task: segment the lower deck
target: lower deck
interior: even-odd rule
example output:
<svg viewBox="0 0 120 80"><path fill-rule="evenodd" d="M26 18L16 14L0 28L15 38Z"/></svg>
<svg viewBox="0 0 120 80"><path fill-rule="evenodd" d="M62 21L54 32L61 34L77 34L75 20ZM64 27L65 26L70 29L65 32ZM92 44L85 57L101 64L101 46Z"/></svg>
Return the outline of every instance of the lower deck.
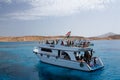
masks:
<svg viewBox="0 0 120 80"><path fill-rule="evenodd" d="M40 59L40 61L46 63L54 65L63 67L77 70L88 71L94 71L103 67L105 66L101 63L101 59L98 58L98 59L96 63L97 64L93 64L92 60L93 61L92 59L90 63L91 64L89 64L84 61L75 61L71 60L58 57L44 54L40 53L37 54L37 55Z"/></svg>

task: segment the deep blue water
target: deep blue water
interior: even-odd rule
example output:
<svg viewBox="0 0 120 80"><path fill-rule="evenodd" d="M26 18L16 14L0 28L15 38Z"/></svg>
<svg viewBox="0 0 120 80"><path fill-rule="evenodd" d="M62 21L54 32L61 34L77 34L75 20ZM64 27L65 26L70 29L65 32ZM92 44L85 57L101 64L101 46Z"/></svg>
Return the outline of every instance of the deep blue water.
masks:
<svg viewBox="0 0 120 80"><path fill-rule="evenodd" d="M41 63L36 55L32 53L33 48L37 45L38 45L38 42L0 42L0 80L120 80L120 40L108 40L110 41L105 40L103 41L93 41L94 45L94 49L96 53L93 53L98 56L103 60L105 67L102 69L92 72L85 72L74 70L58 67L51 65L43 63Z"/></svg>

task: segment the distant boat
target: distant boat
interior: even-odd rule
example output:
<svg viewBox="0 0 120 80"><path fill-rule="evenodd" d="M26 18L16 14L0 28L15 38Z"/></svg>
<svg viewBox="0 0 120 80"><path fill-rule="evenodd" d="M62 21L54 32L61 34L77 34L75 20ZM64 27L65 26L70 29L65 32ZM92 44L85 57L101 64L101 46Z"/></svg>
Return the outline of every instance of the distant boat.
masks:
<svg viewBox="0 0 120 80"><path fill-rule="evenodd" d="M104 67L104 65L101 59L98 57L93 56L93 52L94 52L92 48L89 47L90 42L79 41L78 39L78 41L62 40L58 40L54 41L50 40L49 42L48 40L44 43L40 43L37 47L33 49L33 52L39 57L40 61L46 63L62 67L73 69L85 71L94 71Z"/></svg>

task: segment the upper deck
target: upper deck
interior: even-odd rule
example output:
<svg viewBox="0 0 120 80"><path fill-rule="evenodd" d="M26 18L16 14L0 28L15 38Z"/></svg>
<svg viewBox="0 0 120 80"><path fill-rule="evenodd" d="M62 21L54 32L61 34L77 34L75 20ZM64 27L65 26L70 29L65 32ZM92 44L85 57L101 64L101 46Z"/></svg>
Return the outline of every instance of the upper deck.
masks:
<svg viewBox="0 0 120 80"><path fill-rule="evenodd" d="M91 47L90 42L87 42L83 41L85 42L81 41L77 41L63 40L54 41L56 40L51 41L53 40L49 41L47 39L47 41L43 43L39 43L41 44L37 47L41 48L45 48L55 50L69 51L71 51L75 52L73 51L78 52L83 51L94 50L90 47L89 47L90 45Z"/></svg>

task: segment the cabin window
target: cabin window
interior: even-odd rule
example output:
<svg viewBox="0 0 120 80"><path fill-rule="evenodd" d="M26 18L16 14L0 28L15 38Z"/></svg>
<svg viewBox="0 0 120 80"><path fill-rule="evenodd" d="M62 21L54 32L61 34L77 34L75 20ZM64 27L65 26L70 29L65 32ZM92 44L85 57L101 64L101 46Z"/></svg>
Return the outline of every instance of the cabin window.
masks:
<svg viewBox="0 0 120 80"><path fill-rule="evenodd" d="M49 52L53 52L51 51L53 50L45 48L41 48L41 51Z"/></svg>
<svg viewBox="0 0 120 80"><path fill-rule="evenodd" d="M60 50L58 50L58 57L60 57Z"/></svg>
<svg viewBox="0 0 120 80"><path fill-rule="evenodd" d="M63 51L61 54L61 57L67 60L70 60L70 56L68 55L69 54Z"/></svg>

